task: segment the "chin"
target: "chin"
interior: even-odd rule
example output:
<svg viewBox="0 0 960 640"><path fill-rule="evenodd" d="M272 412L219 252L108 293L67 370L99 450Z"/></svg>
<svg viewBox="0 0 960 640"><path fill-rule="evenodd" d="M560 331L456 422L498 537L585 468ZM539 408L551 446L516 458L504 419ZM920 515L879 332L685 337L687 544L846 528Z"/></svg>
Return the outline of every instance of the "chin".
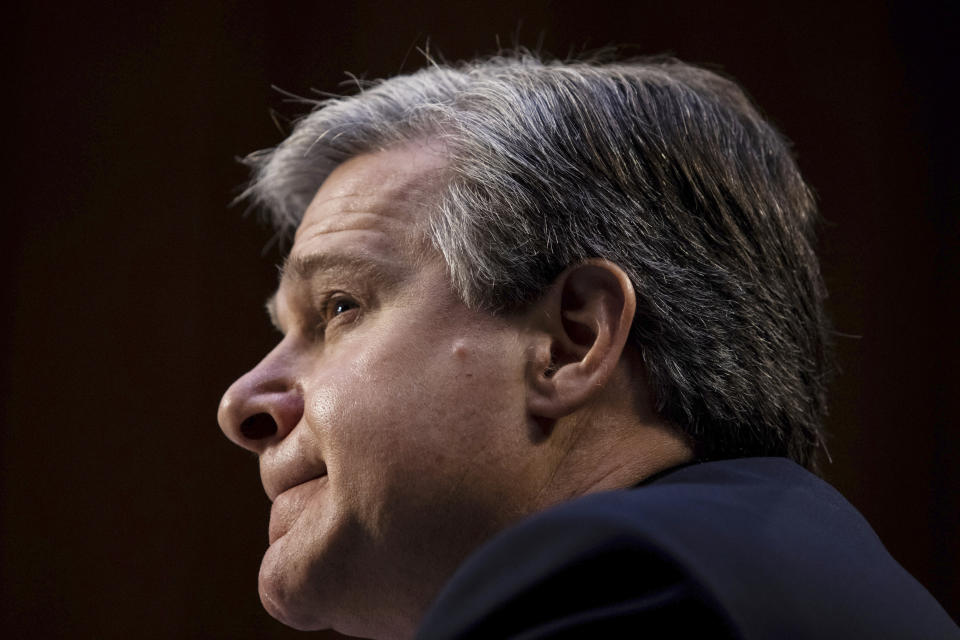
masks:
<svg viewBox="0 0 960 640"><path fill-rule="evenodd" d="M372 618L370 611L353 612L341 602L334 602L331 593L319 593L306 577L309 573L302 563L290 558L286 537L281 535L267 550L261 564L258 580L258 591L263 608L275 619L287 626L300 631L314 631L330 629L358 638L385 638L394 637L392 633L382 634L371 628Z"/></svg>
<svg viewBox="0 0 960 640"><path fill-rule="evenodd" d="M301 585L291 584L290 577L274 564L268 564L270 548L262 564L258 582L259 596L264 609L275 619L287 626L300 631L315 631L329 629L355 638L375 638L379 640L398 640L412 638L416 626L408 620L384 620L368 608L359 611L357 607L336 606L322 598L314 591Z"/></svg>
<svg viewBox="0 0 960 640"><path fill-rule="evenodd" d="M333 630L356 638L375 638L379 640L410 639L414 634L419 618L414 619L402 609L381 607L384 602L393 603L397 598L384 598L386 586L381 578L357 584L358 576L381 576L378 571L364 570L357 558L366 556L357 550L357 540L364 537L357 527L335 526L325 523L326 532L320 537L306 535L302 527L297 525L275 539L265 552L259 569L258 588L261 604L271 616L285 625L301 631Z"/></svg>
<svg viewBox="0 0 960 640"><path fill-rule="evenodd" d="M274 618L285 625L301 631L310 631L330 628L331 624L325 624L320 615L320 609L314 599L309 597L309 590L305 584L300 584L297 579L300 574L295 567L283 562L284 540L282 536L268 548L261 563L258 581L258 590L261 602L265 610Z"/></svg>
<svg viewBox="0 0 960 640"><path fill-rule="evenodd" d="M312 615L298 610L294 607L290 607L283 601L275 598L271 594L260 590L260 599L264 608L271 616L284 625L300 631L313 631L331 628L328 625L324 625L316 621Z"/></svg>

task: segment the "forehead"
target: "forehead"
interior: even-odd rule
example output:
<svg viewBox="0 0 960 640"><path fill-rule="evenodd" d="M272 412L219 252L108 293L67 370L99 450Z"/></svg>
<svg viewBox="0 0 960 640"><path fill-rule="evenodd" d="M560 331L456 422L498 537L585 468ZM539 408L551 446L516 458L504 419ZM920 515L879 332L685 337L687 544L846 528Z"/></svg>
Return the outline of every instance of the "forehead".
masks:
<svg viewBox="0 0 960 640"><path fill-rule="evenodd" d="M307 209L295 236L294 244L281 270L281 280L277 293L267 301L267 310L274 324L278 327L278 310L288 291L317 277L342 275L349 272L378 280L385 284L406 279L423 261L429 251L424 230L428 211L435 203L445 179L446 161L439 152L423 144L356 156L337 167L322 184Z"/></svg>
<svg viewBox="0 0 960 640"><path fill-rule="evenodd" d="M321 185L307 209L296 233L293 247L282 268L278 298L284 289L319 274L349 271L381 274L383 280L395 280L410 272L429 252L424 231L428 211L435 203L445 179L446 161L438 151L423 144L375 152L354 157L338 166ZM274 297L267 303L271 318L275 316Z"/></svg>
<svg viewBox="0 0 960 640"><path fill-rule="evenodd" d="M343 231L391 230L422 228L429 207L434 204L441 188L447 163L438 151L425 145L412 145L358 156L348 160L336 168L322 184L307 209L295 236L293 253L316 237Z"/></svg>

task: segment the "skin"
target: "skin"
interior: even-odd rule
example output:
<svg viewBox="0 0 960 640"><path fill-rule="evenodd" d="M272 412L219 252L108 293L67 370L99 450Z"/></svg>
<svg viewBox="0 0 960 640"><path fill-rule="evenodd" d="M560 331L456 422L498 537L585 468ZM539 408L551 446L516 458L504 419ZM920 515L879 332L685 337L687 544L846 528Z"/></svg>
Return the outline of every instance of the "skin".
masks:
<svg viewBox="0 0 960 640"><path fill-rule="evenodd" d="M409 638L432 599L463 559L491 535L532 513L584 493L627 486L691 456L686 442L652 413L639 358L624 347L635 307L634 289L617 265L597 260L569 268L532 308L506 318L467 308L453 290L441 255L429 246L424 234L426 206L443 185L445 162L440 154L421 144L359 156L342 164L323 184L306 211L270 309L284 338L259 364L228 388L217 417L228 438L258 454L263 485L272 502L268 547L260 568L259 589L264 607L277 619L298 629L332 628L351 635L380 638Z"/></svg>

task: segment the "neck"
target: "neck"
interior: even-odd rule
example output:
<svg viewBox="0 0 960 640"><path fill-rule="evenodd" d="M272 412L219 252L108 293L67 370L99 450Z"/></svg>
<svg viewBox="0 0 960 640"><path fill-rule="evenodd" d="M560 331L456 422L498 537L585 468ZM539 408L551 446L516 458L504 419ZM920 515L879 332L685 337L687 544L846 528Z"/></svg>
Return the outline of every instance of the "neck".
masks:
<svg viewBox="0 0 960 640"><path fill-rule="evenodd" d="M693 460L693 450L685 436L673 428L660 422L617 421L596 416L582 416L557 435L555 463L543 495L548 498L547 503L555 503L591 493L631 487L658 473Z"/></svg>

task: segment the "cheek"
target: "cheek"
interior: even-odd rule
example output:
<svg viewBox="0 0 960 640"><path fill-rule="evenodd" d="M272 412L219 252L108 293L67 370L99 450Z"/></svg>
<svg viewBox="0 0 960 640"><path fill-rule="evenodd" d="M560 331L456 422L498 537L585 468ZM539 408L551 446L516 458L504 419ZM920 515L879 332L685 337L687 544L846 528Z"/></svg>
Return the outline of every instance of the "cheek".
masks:
<svg viewBox="0 0 960 640"><path fill-rule="evenodd" d="M355 505L370 513L387 501L384 494L407 492L406 499L428 498L408 494L434 492L459 478L489 475L497 466L508 467L507 458L519 449L525 436L522 364L516 361L517 349L501 337L483 335L470 337L404 333L395 339L388 335L342 344L336 355L349 354L349 359L330 359L313 379L317 384L308 403L307 421L317 430L318 441L324 446L331 478L342 498L371 504ZM335 361L336 376L328 368Z"/></svg>

